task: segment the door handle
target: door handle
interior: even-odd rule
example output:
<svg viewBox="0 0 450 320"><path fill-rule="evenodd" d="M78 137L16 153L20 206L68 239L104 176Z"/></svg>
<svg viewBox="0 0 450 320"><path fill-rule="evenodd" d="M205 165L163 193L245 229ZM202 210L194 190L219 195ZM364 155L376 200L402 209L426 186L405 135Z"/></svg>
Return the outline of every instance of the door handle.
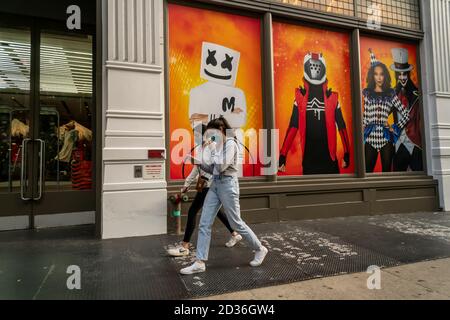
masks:
<svg viewBox="0 0 450 320"><path fill-rule="evenodd" d="M40 139L34 140L39 143L40 147L39 152L39 178L38 182L39 186L37 197L32 198L34 201L38 201L42 199L43 190L44 178L44 173L45 167L44 169L45 151L45 141Z"/></svg>
<svg viewBox="0 0 450 320"><path fill-rule="evenodd" d="M29 198L25 196L26 188L26 184L28 181L25 177L25 176L27 172L27 165L26 165L28 161L27 157L28 151L27 146L31 139L24 139L22 142L22 147L21 168L21 185L20 189L21 193L21 199L24 201L29 201L34 199L30 198Z"/></svg>

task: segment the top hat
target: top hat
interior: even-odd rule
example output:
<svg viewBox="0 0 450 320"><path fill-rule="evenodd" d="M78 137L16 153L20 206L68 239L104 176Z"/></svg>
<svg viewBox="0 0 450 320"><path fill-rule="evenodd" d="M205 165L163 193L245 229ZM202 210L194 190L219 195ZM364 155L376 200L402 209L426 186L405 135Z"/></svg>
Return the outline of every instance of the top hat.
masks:
<svg viewBox="0 0 450 320"><path fill-rule="evenodd" d="M408 62L409 56L408 51L407 49L399 48L395 48L391 50L394 62L390 67L393 71L398 72L408 72L412 70L413 70L414 66L410 65Z"/></svg>

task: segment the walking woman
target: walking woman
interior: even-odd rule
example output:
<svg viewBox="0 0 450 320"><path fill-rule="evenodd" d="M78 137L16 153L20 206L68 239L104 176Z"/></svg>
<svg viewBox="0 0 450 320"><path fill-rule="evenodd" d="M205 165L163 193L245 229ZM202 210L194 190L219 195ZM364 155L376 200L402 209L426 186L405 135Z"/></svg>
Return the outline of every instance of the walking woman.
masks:
<svg viewBox="0 0 450 320"><path fill-rule="evenodd" d="M188 192L191 185L196 181L196 187L197 193L192 203L188 212L188 217L183 242L174 248L167 249L167 253L171 256L176 257L186 256L190 254L191 240L196 224L196 218L198 213L202 208L212 182L212 175L202 170L199 165L195 165L191 173L186 179L183 187L181 191L182 195ZM225 245L229 248L234 247L238 242L242 240L242 236L233 230L226 216L222 210L219 210L217 215L219 219L225 226L231 234L231 238ZM201 133L204 134L206 130L206 126L202 125Z"/></svg>
<svg viewBox="0 0 450 320"><path fill-rule="evenodd" d="M206 271L206 267L205 263L208 259L211 239L211 228L218 211L222 205L229 222L233 229L241 235L255 252L255 257L250 263L251 266L256 267L260 266L263 262L268 252L267 248L264 247L254 233L242 219L241 216L239 198L240 193L237 172L238 164L239 146L234 135L230 136L233 131L226 119L221 117L210 122L207 127L207 131L206 135L211 135L210 139L205 143L211 148L212 152L211 164L202 163L201 168L205 171L213 174L213 181L210 189L205 201L199 227L197 247L197 259L194 264L189 267L182 269L180 273L186 275L204 272ZM213 131L213 135L209 134Z"/></svg>
<svg viewBox="0 0 450 320"><path fill-rule="evenodd" d="M391 85L391 78L386 65L378 61L370 49L371 57L371 67L369 70L367 80L367 88L363 90L364 104L364 112L363 117L366 165L366 171L371 174L375 168L379 153L381 157L382 172L391 172L394 154L394 146L400 136L402 129L407 123L409 119L409 112L401 103ZM388 119L395 109L402 115L400 122L389 125Z"/></svg>

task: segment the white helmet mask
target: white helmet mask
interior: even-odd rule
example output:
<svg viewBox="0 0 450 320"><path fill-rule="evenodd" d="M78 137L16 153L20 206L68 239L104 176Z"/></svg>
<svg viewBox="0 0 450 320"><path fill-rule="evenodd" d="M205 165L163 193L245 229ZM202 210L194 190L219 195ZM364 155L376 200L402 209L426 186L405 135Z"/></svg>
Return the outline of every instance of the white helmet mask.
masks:
<svg viewBox="0 0 450 320"><path fill-rule="evenodd" d="M309 53L305 56L304 63L304 76L307 81L314 85L318 85L323 84L326 80L326 63L324 58L322 54Z"/></svg>

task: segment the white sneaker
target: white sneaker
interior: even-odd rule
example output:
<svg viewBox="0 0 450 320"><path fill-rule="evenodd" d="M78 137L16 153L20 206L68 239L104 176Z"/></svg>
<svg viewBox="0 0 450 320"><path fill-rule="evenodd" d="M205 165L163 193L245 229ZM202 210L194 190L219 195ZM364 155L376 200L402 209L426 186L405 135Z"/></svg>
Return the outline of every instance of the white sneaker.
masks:
<svg viewBox="0 0 450 320"><path fill-rule="evenodd" d="M174 248L171 248L167 250L168 255L172 256L173 257L180 257L187 256L190 254L190 250L185 248L181 245Z"/></svg>
<svg viewBox="0 0 450 320"><path fill-rule="evenodd" d="M225 247L231 248L235 246L238 242L242 241L242 236L238 234L239 235L233 236L235 235L231 236L231 237L229 241L225 244L227 246Z"/></svg>
<svg viewBox="0 0 450 320"><path fill-rule="evenodd" d="M204 262L196 261L194 264L189 267L180 270L180 273L183 275L188 275L205 272L206 271L206 267Z"/></svg>
<svg viewBox="0 0 450 320"><path fill-rule="evenodd" d="M250 265L253 267L257 267L261 266L265 258L268 253L268 249L265 247L263 245L259 251L256 251L254 260L250 262Z"/></svg>

